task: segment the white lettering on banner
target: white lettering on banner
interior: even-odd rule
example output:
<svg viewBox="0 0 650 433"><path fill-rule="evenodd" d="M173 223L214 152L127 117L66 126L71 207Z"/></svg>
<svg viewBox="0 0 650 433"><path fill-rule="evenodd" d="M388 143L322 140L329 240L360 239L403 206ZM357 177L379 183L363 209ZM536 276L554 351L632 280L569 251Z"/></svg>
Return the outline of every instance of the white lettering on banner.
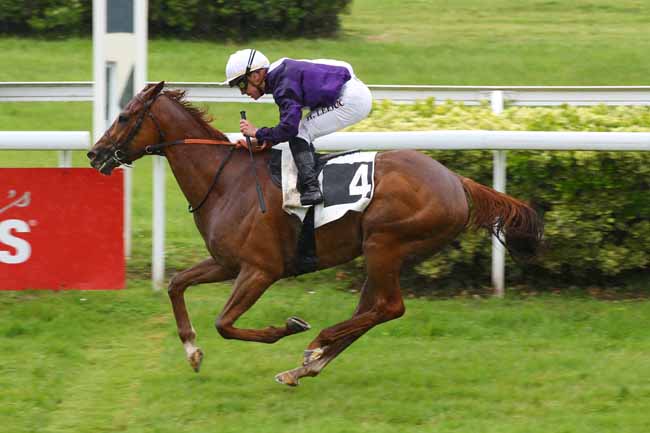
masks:
<svg viewBox="0 0 650 433"><path fill-rule="evenodd" d="M23 263L29 259L31 255L31 246L27 241L12 234L12 231L23 233L30 232L30 225L24 221L16 219L11 219L0 222L0 263L11 264L16 264ZM12 254L4 248L5 245L15 249L15 254Z"/></svg>
<svg viewBox="0 0 650 433"><path fill-rule="evenodd" d="M0 208L0 214L6 211L12 207L28 207L31 202L30 192L26 192L21 196L6 205ZM10 190L8 194L9 199L16 197L16 190Z"/></svg>
<svg viewBox="0 0 650 433"><path fill-rule="evenodd" d="M24 221L17 219L11 219L0 222L0 263L9 264L18 264L23 263L29 259L31 255L31 246L27 241L12 234L12 230L19 233L25 233L30 232L30 225ZM28 191L17 197L17 192L9 189L7 198L13 200L0 208L0 214L13 207L25 208L31 204L31 193ZM7 246L14 249L15 253L11 253L6 248Z"/></svg>

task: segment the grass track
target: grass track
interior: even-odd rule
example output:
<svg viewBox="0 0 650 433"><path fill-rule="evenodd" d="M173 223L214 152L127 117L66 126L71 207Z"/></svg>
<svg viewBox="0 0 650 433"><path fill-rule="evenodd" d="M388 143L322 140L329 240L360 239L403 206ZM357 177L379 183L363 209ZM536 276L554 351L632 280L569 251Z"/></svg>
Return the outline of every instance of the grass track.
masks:
<svg viewBox="0 0 650 433"><path fill-rule="evenodd" d="M371 84L537 85L642 85L648 83L650 40L647 35L650 18L650 4L644 0L573 0L569 1L513 0L459 0L452 2L444 0L354 0L349 15L343 15L341 35L336 39L256 40L248 42L273 59L285 56L300 58L338 58L352 62L361 79ZM4 67L0 68L0 81L33 81L92 80L91 40L39 40L3 38L0 43ZM159 40L149 42L149 79L154 80L181 81L221 81L227 55L245 44L237 43ZM43 61L45 49L47 61Z"/></svg>
<svg viewBox="0 0 650 433"><path fill-rule="evenodd" d="M273 383L273 374L297 365L302 350L319 329L346 318L355 306L357 296L338 290L342 285L298 278L276 284L241 321L241 326L258 327L280 323L292 313L309 320L315 329L271 345L222 340L211 325L228 294L227 285L190 289L187 304L206 356L201 374L194 374L185 361L165 293L151 293L146 282L132 281L128 290L120 292L30 292L4 295L0 300L0 343L4 350L0 370L0 423L4 431L75 432L119 431L138 432L248 432L318 431L329 432L443 432L466 431L503 432L646 432L650 424L646 409L650 399L650 363L647 359L649 303L638 302L605 302L582 298L545 296L540 298L496 300L459 299L434 301L409 298L406 317L371 330L315 379L304 379L296 390Z"/></svg>

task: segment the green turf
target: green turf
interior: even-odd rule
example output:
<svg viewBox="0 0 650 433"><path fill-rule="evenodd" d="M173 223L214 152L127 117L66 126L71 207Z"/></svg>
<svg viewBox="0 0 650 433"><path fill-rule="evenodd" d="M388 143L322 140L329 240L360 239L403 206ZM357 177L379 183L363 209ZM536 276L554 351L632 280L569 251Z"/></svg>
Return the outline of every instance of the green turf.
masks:
<svg viewBox="0 0 650 433"><path fill-rule="evenodd" d="M206 356L201 373L194 374L185 360L165 293L153 293L146 282L132 281L128 290L120 292L27 292L0 296L0 344L3 349L0 365L0 424L6 432L254 432L472 432L647 432L650 424L647 408L650 398L647 324L650 310L648 302L607 302L563 296L504 300L459 299L434 301L407 299L407 314L399 320L377 327L357 342L318 377L304 379L296 390L273 383L274 374L298 365L302 350L321 328L347 318L356 304L356 295L342 291L343 285L294 278L274 286L241 321L241 326L260 327L280 323L293 313L311 322L315 330L269 345L223 340L213 328L214 319L229 294L227 285L193 288L188 293L188 307Z"/></svg>
<svg viewBox="0 0 650 433"><path fill-rule="evenodd" d="M261 40L239 43L154 40L149 42L149 79L154 80L181 81L222 81L225 62L229 53L244 46L255 46L273 59L285 56L300 58L339 58L352 62L359 76L369 84L536 85L648 85L650 41L647 34L650 23L650 3L642 0L574 0L570 1L462 0L451 2L444 0L354 0L349 15L343 15L341 35L335 39ZM58 40L29 40L2 38L0 44L4 67L0 69L0 81L92 80L91 41L86 39Z"/></svg>

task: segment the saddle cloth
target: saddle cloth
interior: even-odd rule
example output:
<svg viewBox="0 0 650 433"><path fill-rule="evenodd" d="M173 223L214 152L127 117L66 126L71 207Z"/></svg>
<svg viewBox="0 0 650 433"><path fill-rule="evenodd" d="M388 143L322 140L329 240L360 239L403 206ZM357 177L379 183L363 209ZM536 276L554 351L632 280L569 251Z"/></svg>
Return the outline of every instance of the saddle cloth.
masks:
<svg viewBox="0 0 650 433"><path fill-rule="evenodd" d="M374 164L376 152L361 152L355 151L330 158L326 156L322 159L327 159L324 165L318 163L316 168L319 172L318 178L323 194L324 202L314 207L314 227L317 228L342 217L349 211L363 212L371 201L374 193ZM297 188L297 182L298 172L289 148L288 144L282 144L274 147L273 152L281 151L281 183L283 195L283 208L285 212L298 216L302 222L310 206L300 205L300 194Z"/></svg>

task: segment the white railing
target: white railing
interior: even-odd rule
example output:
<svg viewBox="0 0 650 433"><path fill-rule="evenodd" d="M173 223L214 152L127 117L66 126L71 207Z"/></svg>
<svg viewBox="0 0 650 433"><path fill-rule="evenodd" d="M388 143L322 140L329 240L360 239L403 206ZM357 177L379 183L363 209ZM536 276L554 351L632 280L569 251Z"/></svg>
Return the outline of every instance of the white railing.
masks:
<svg viewBox="0 0 650 433"><path fill-rule="evenodd" d="M54 101L93 101L93 82L0 82L0 102L28 102L35 101L39 102Z"/></svg>
<svg viewBox="0 0 650 433"><path fill-rule="evenodd" d="M611 151L650 151L650 133L632 132L557 132L535 131L499 131L477 130L438 130L432 131L383 132L345 132L335 133L316 139L314 144L318 150L337 151L350 149L387 150L402 148L425 150L556 150ZM232 137L241 138L240 134L232 133Z"/></svg>
<svg viewBox="0 0 650 433"><path fill-rule="evenodd" d="M425 86L369 85L374 100L391 100L395 102L408 103L432 97L439 103L449 100L465 103L467 105L479 105L482 101L489 100L493 91L502 91L509 104L519 106L542 106L567 104L574 105L650 105L650 86L569 87L495 86ZM234 90L215 83L186 83L168 83L167 87L185 89L190 100L210 102L251 102L248 96L240 94L238 90ZM274 102L271 96L265 95L258 101L265 103Z"/></svg>
<svg viewBox="0 0 650 433"><path fill-rule="evenodd" d="M494 150L493 163L493 186L497 191L506 192L506 150L600 150L623 151L630 150L649 151L650 137L647 133L568 133L544 132L464 131L426 131L428 132L338 133L316 140L317 149L332 150L353 148L362 149L416 148L421 149ZM524 86L412 86L370 85L374 100L388 99L405 103L432 97L439 103L451 100L475 106L489 99L494 113L498 114L503 111L505 103L518 106L594 105L598 104L615 105L650 105L650 86L616 86L584 87L572 86L550 87ZM26 83L0 83L0 101L93 101L92 82L30 82ZM153 240L152 277L154 288L162 287L164 276L164 171L156 170L154 174L154 220L158 221ZM167 83L167 87L185 89L191 101L251 103L252 99L242 95L236 90L213 83ZM493 239L492 282L497 294L502 296L504 289L505 251L499 242ZM259 101L265 103L274 102L270 96L265 96Z"/></svg>
<svg viewBox="0 0 650 433"><path fill-rule="evenodd" d="M59 167L71 167L71 150L87 150L90 146L90 133L87 131L0 131L0 150L56 150L60 151L59 162Z"/></svg>
<svg viewBox="0 0 650 433"><path fill-rule="evenodd" d="M495 150L495 180L499 177L505 180L505 159L499 164L498 159L502 151L511 150L578 150L601 151L650 151L650 133L628 132L538 132L508 131L472 131L367 132L345 132L335 133L315 140L315 145L318 150L342 150L346 149L381 150L404 148L426 150ZM29 132L17 131L0 131L0 150L87 150L90 144L90 134L86 131L74 131L70 132L52 131ZM503 289L503 262L497 258L506 253L497 241L492 247L497 249L493 253L493 283L497 289ZM159 260L164 257L164 245L160 244L163 251L154 255ZM242 137L237 133L228 134L232 140ZM156 185L156 190L164 191L164 185ZM496 185L498 190L505 192L505 182L500 188ZM164 216L159 216L157 221L164 221ZM156 285L161 285L163 281L154 281ZM69 162L65 166L70 166Z"/></svg>
<svg viewBox="0 0 650 433"><path fill-rule="evenodd" d="M476 105L491 98L492 91L502 91L504 99L511 105L522 106L551 106L564 104L577 105L650 105L650 86L470 86L441 86L369 85L375 100L389 99L398 102L411 102L432 97L441 102L451 100L471 105ZM93 82L0 82L0 101L93 101ZM170 82L166 87L186 90L190 100L210 102L251 102L251 98L240 94L238 90L214 83ZM259 102L272 103L272 98L266 94Z"/></svg>

